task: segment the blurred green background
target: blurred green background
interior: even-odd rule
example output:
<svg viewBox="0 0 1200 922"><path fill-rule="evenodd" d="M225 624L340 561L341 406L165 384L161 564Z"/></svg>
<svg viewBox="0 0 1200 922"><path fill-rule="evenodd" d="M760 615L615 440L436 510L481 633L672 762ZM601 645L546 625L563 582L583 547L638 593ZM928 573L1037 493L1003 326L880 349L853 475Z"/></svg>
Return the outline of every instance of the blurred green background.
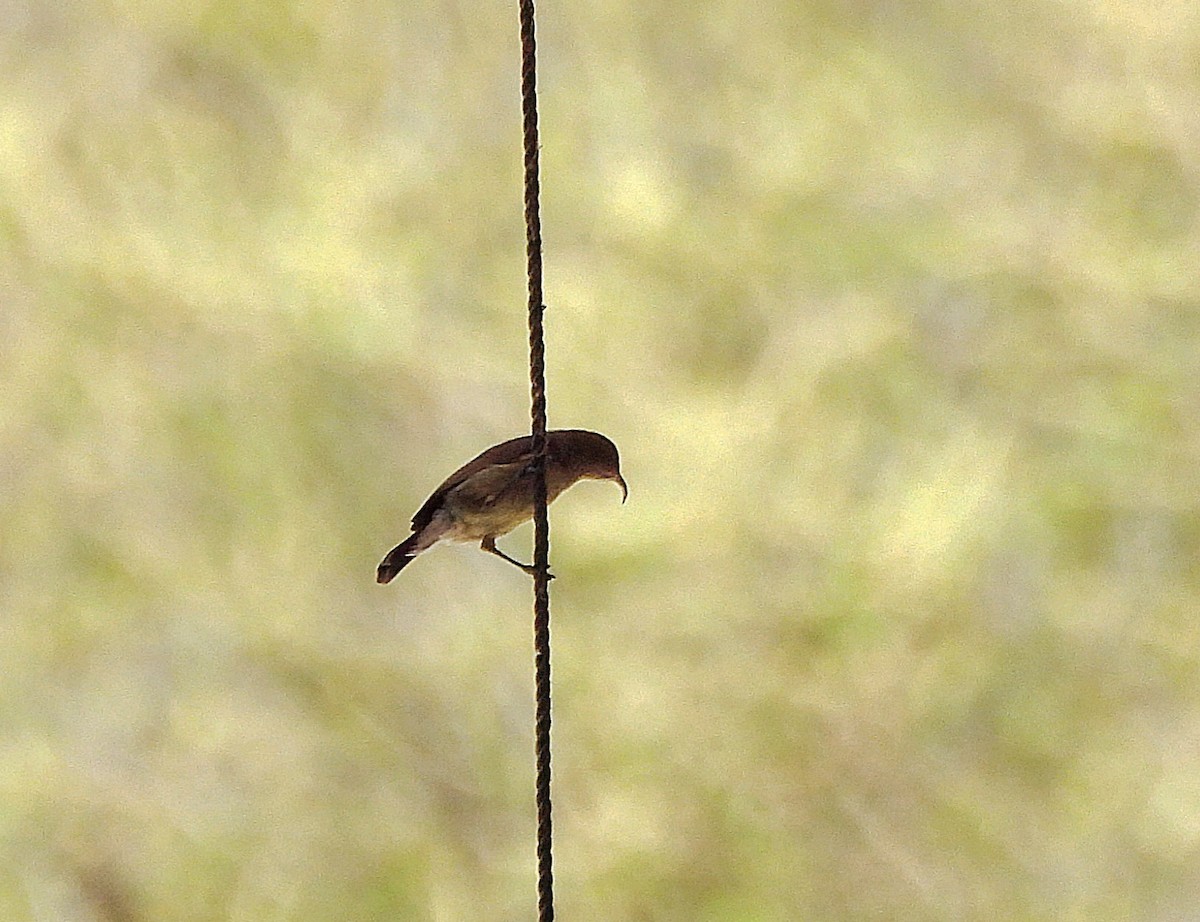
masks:
<svg viewBox="0 0 1200 922"><path fill-rule="evenodd" d="M610 485L580 485L553 513L557 898L563 920L1185 920L1200 902L1200 6L1183 0L952 0L711 2L602 0L539 9L550 424L600 429L622 447L630 503ZM471 548L437 550L382 589L372 571L430 489L461 461L528 428L515 3L9 2L3 3L0 60L0 919L49 921L524 920L534 917L531 586L521 573ZM527 526L502 543L526 557Z"/></svg>

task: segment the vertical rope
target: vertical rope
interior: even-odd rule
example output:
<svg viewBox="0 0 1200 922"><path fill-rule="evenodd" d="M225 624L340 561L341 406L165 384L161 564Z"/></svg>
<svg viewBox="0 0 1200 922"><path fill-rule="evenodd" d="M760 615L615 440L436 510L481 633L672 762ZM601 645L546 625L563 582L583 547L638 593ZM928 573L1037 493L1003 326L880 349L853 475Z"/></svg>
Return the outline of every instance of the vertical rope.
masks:
<svg viewBox="0 0 1200 922"><path fill-rule="evenodd" d="M549 530L545 474L547 418L545 386L545 352L543 326L542 245L539 206L539 151L536 86L535 8L533 0L519 0L520 31L522 54L521 79L524 161L524 216L526 224L532 439L535 480L534 513L534 628L536 712L535 732L538 892L538 922L550 922L554 919L552 857L551 755L550 745L551 713L549 578L548 574Z"/></svg>

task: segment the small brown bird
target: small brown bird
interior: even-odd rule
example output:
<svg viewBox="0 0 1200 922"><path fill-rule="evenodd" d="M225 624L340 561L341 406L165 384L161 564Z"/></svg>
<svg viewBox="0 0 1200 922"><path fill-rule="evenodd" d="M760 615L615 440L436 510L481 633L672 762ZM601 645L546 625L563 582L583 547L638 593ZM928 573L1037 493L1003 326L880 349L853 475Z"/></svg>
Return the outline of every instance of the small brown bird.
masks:
<svg viewBox="0 0 1200 922"><path fill-rule="evenodd" d="M377 583L386 584L419 554L440 541L480 541L481 549L500 557L532 575L535 567L521 563L495 547L495 540L534 516L534 487L532 438L525 436L494 445L450 475L426 501L412 518L412 535L388 553L377 568ZM554 430L547 433L546 478L548 503L581 479L611 480L623 488L623 503L629 491L619 469L618 448L604 435L584 430Z"/></svg>

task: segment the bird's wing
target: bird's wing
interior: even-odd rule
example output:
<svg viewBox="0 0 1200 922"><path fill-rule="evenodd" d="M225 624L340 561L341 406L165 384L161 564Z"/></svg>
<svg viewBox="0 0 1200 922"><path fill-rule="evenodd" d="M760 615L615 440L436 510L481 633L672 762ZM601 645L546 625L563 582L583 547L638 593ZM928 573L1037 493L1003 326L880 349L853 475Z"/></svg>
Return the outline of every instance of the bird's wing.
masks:
<svg viewBox="0 0 1200 922"><path fill-rule="evenodd" d="M412 531L419 531L429 524L437 510L441 507L447 494L473 476L493 465L501 466L516 465L518 470L532 460L531 437L525 436L506 441L490 448L462 466L447 478L431 495L412 518Z"/></svg>
<svg viewBox="0 0 1200 922"><path fill-rule="evenodd" d="M453 495L455 504L470 509L483 509L493 505L500 496L515 486L523 475L528 476L531 471L530 461L532 456L523 456L515 462L506 464L491 464L470 475L448 492Z"/></svg>

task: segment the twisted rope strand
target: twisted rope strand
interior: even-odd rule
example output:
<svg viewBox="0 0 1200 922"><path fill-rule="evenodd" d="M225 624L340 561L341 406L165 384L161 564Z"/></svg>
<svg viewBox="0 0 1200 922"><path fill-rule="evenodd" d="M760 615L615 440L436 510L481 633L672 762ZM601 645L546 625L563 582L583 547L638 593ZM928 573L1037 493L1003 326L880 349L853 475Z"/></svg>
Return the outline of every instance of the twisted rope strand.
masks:
<svg viewBox="0 0 1200 922"><path fill-rule="evenodd" d="M535 479L534 512L534 626L536 714L535 731L538 891L538 922L550 922L554 919L552 857L551 755L550 747L551 715L550 627L548 558L549 554L549 528L545 474L547 418L545 383L545 351L543 325L542 245L539 206L539 151L536 85L535 11L533 0L519 0L522 57L521 82L524 158L524 215L526 228L532 441Z"/></svg>

